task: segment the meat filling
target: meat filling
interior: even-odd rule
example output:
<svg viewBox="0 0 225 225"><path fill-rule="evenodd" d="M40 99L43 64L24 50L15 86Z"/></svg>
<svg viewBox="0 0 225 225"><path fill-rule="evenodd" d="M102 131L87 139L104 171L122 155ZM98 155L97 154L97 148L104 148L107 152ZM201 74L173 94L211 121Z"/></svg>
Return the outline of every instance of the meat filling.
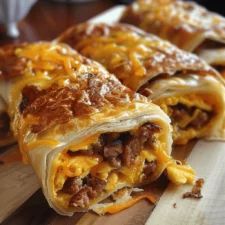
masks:
<svg viewBox="0 0 225 225"><path fill-rule="evenodd" d="M199 129L206 125L210 120L212 116L212 112L192 106L193 107L188 107L185 105L180 103L174 106L170 106L171 110L172 108L172 113L171 117L174 124L177 124L180 129L189 128Z"/></svg>
<svg viewBox="0 0 225 225"><path fill-rule="evenodd" d="M190 128L199 129L206 125L211 119L213 114L211 111L209 111L193 106L190 107L185 105L181 103L177 103L176 105L170 105L169 108L170 108L172 112L170 116L172 120L172 123L177 125L179 129L185 129ZM154 80L154 79L148 82L139 89L139 93L147 97L150 97L153 92L150 88L151 84ZM163 74L159 76L162 77L160 78L167 77L167 74ZM214 43L210 43L210 46L214 46L216 44ZM157 79L159 78L154 78Z"/></svg>
<svg viewBox="0 0 225 225"><path fill-rule="evenodd" d="M69 205L75 207L86 208L89 204L90 199L92 199L94 198L102 192L106 184L106 182L95 177L89 176L87 180L87 184L84 183L82 187L81 185L80 188L78 191L76 189L70 200Z"/></svg>
<svg viewBox="0 0 225 225"><path fill-rule="evenodd" d="M62 190L64 193L72 194L76 194L81 188L82 183L80 179L75 177L70 177L72 178L68 178L65 182Z"/></svg>
<svg viewBox="0 0 225 225"><path fill-rule="evenodd" d="M135 159L139 154L141 150L146 149L146 148L150 150L154 148L154 144L156 140L153 134L160 132L160 128L158 125L151 123L146 123L138 129L133 132L111 133L107 133L100 135L99 139L97 143L91 145L88 150L79 150L74 152L70 150L66 152L69 156L74 157L81 155L99 155L102 160L106 161L113 167L115 171L123 166L130 167L134 163ZM106 185L106 181L93 176L89 174L82 179L77 177L71 177L67 178L60 192L72 195L69 202L69 207L75 207L86 208L89 204L90 200L95 198L104 191ZM143 173L145 178L149 177L156 169L156 160L151 162L146 162Z"/></svg>
<svg viewBox="0 0 225 225"><path fill-rule="evenodd" d="M130 166L143 148L154 148L154 144L155 140L154 134L160 132L160 128L158 125L151 123L147 123L139 128L135 134L132 134L128 132L116 133L106 133L101 135L99 139L98 143L92 144L89 149L84 151L82 150L74 152L72 151L68 151L69 156L75 156L80 154L85 155L100 155L114 167L119 168L123 165L124 166Z"/></svg>
<svg viewBox="0 0 225 225"><path fill-rule="evenodd" d="M156 168L157 164L157 162L156 161L152 161L147 163L146 164L144 168L144 171L143 172L146 177L150 177L148 176L152 175Z"/></svg>

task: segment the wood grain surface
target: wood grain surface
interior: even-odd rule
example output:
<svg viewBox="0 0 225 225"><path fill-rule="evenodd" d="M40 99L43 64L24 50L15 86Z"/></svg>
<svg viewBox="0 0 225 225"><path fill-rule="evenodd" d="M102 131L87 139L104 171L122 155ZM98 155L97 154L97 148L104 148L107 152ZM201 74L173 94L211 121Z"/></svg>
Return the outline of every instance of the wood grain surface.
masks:
<svg viewBox="0 0 225 225"><path fill-rule="evenodd" d="M1 162L0 167L0 222L1 222L10 215L28 199L35 192L39 189L39 184L37 178L34 173L30 165L24 165L21 160L17 157L19 153L18 152L18 146L12 146L3 153L1 154L0 159Z"/></svg>

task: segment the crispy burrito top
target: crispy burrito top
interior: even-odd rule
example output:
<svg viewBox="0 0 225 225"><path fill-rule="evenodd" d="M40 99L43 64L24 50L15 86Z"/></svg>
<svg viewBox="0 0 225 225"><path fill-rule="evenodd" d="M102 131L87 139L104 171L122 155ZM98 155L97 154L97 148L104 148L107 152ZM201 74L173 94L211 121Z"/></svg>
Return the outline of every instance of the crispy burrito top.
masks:
<svg viewBox="0 0 225 225"><path fill-rule="evenodd" d="M211 64L217 66L225 66L225 18L215 13L211 12L197 4L193 2L176 0L139 0L127 7L121 21L135 25L143 29L148 32L156 34L162 38L170 41L185 50L197 53L201 57Z"/></svg>
<svg viewBox="0 0 225 225"><path fill-rule="evenodd" d="M116 77L109 73L100 65L80 55L66 45L53 43L41 42L40 43L9 46L0 49L0 59L6 63L0 65L1 77L0 86L0 94L5 103L7 111L11 120L11 127L18 142L25 161L29 162L33 167L42 185L43 191L50 205L59 213L65 215L71 215L77 211L86 211L91 209L100 214L116 212L130 206L142 198L147 198L154 202L154 198L149 194L144 192L138 187L156 180L166 169L168 178L177 184L190 183L194 180L194 171L187 165L182 165L174 160L170 155L172 143L170 121L167 115L157 106L153 104L146 98L133 92L121 84ZM101 202L110 196L114 199L109 202Z"/></svg>
<svg viewBox="0 0 225 225"><path fill-rule="evenodd" d="M225 118L224 109L225 95L224 82L217 72L196 56L190 53L184 52L168 42L161 39L155 36L144 32L130 25L120 24L109 25L105 24L91 24L85 23L73 27L64 32L57 40L58 41L67 43L84 55L100 62L111 72L115 74L125 85L151 99L157 104L171 117L174 130L173 135L175 144L186 144L190 139L199 137L216 138L224 138L224 124Z"/></svg>

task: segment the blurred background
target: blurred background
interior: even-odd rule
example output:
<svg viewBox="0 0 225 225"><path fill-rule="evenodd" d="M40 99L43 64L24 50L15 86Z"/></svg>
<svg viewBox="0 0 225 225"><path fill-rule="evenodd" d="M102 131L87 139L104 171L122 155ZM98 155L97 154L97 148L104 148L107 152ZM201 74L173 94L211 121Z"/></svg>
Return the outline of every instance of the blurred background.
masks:
<svg viewBox="0 0 225 225"><path fill-rule="evenodd" d="M223 15L225 15L225 1L223 0L198 0L194 1L197 2L202 5L209 9L209 10L217 12Z"/></svg>
<svg viewBox="0 0 225 225"><path fill-rule="evenodd" d="M195 0L193 1L197 2L202 5L211 10L219 13L225 15L225 0ZM115 2L117 2L127 4L133 2L133 0L123 0L117 1L115 0Z"/></svg>
<svg viewBox="0 0 225 225"><path fill-rule="evenodd" d="M74 24L85 21L94 16L110 8L119 4L128 4L134 1L130 0L0 0L0 45L25 41L50 40L54 38L65 29ZM219 13L225 15L225 0L197 0L195 1L211 10Z"/></svg>

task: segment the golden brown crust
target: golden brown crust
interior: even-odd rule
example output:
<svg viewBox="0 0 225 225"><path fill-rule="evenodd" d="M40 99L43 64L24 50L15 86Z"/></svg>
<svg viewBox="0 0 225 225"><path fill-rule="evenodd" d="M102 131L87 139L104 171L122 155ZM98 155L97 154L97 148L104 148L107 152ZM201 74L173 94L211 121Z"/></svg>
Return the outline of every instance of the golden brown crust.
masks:
<svg viewBox="0 0 225 225"><path fill-rule="evenodd" d="M194 71L199 74L210 73L214 74L215 72L196 56L178 49L174 46L165 41L162 40L153 35L143 32L135 27L123 24L110 25L102 24L91 24L85 23L77 26L73 27L61 35L58 39L58 41L65 42L77 50L82 54L95 60L105 65L108 70L113 73L126 85L136 91L149 80L160 74L172 75L179 71Z"/></svg>
<svg viewBox="0 0 225 225"><path fill-rule="evenodd" d="M126 101L128 96L133 96L129 89L124 89L119 83L112 80L108 80L107 82L97 78L94 74L86 74L81 80L76 83L76 88L72 87L60 87L56 85L52 85L49 89L39 91L39 92L33 101L30 101L24 110L23 113L24 116L30 115L35 116L38 120L37 124L32 126L32 132L38 133L48 128L53 125L66 123L75 117L79 117L86 116L92 113L97 112L103 107L107 105L110 107L123 103L123 101ZM26 97L32 96L32 93Z"/></svg>
<svg viewBox="0 0 225 225"><path fill-rule="evenodd" d="M0 64L0 70L3 74L2 78L9 80L10 78L21 76L14 82L12 79L12 85L15 85L13 91L18 89L21 96L18 106L18 110L22 115L25 120L27 117L32 118L30 122L31 131L35 133L41 132L54 125L67 123L74 118L86 116L100 111L104 108L108 108L118 105L125 105L129 103L135 98L135 94L130 90L122 85L115 77L107 72L103 67L96 63L81 56L66 45L50 43L38 43L34 44L26 44L19 46L13 46L9 48L2 48L0 51L2 56L13 59L12 63L4 65ZM32 82L28 83L31 78ZM23 62L21 65L21 59Z"/></svg>
<svg viewBox="0 0 225 225"><path fill-rule="evenodd" d="M143 29L148 32L154 33L163 38L169 40L174 43L178 46L184 49L191 51L199 45L194 44L201 39L207 39L216 40L221 42L225 42L225 19L217 14L209 11L193 2L189 2L177 0L139 0L132 5L128 7L123 16L121 22L133 24Z"/></svg>

